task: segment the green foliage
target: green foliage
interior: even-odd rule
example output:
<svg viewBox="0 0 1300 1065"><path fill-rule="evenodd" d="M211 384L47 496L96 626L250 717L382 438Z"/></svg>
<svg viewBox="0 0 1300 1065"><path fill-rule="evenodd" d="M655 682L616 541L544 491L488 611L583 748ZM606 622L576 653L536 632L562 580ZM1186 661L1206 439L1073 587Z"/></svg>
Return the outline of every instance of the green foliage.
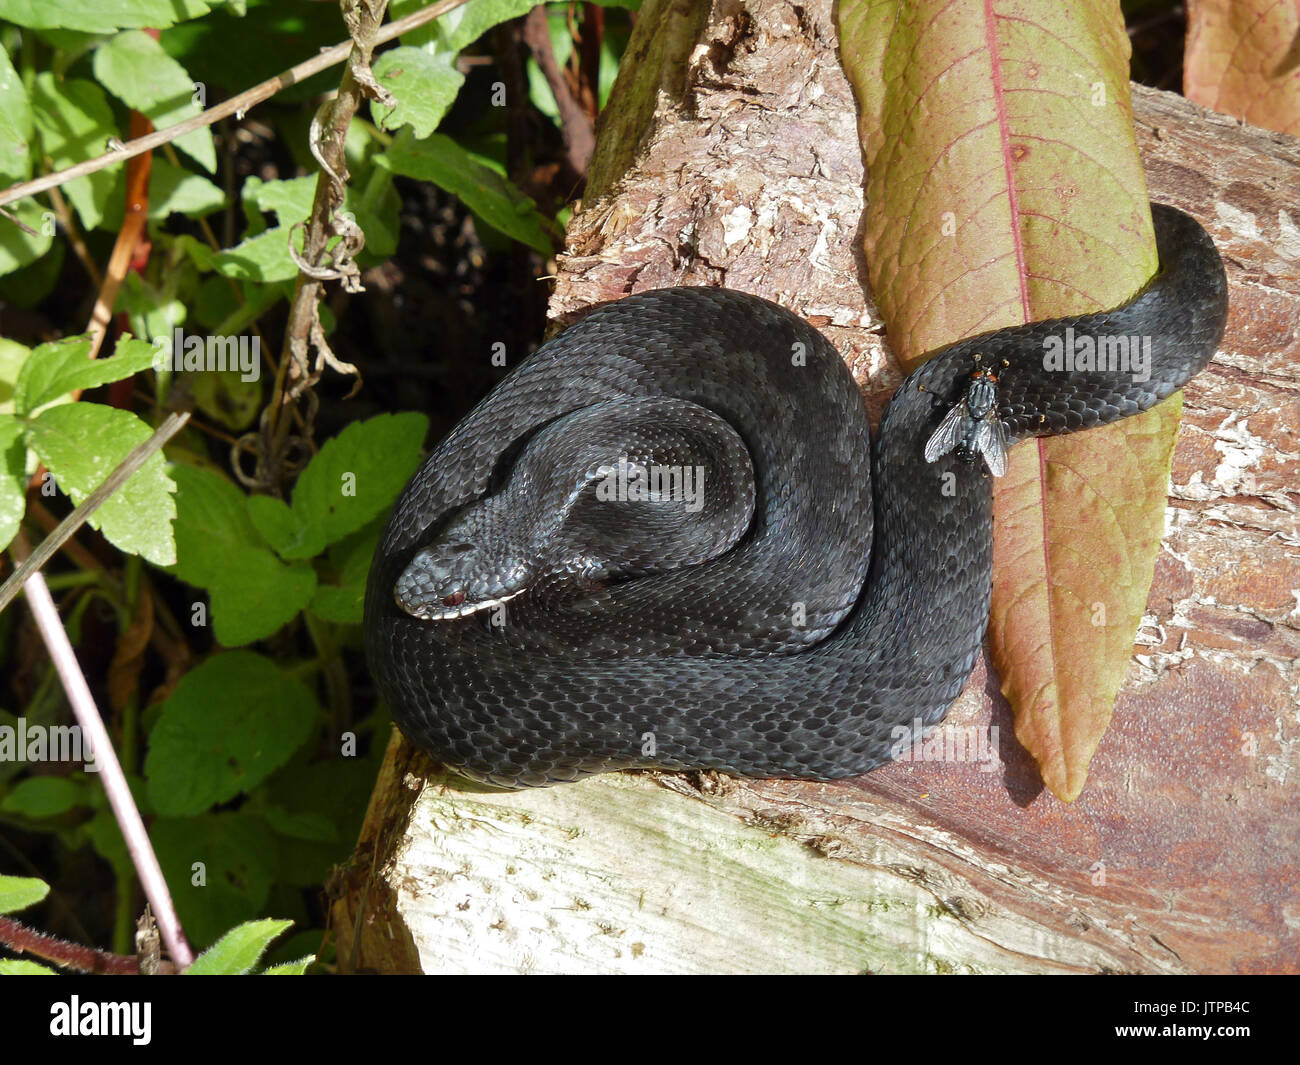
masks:
<svg viewBox="0 0 1300 1065"><path fill-rule="evenodd" d="M163 706L153 729L145 769L153 810L163 816L191 816L250 790L281 765L307 740L318 717L318 708L310 688L266 659L250 652L236 651L213 656L187 674ZM231 692L238 692L238 701L215 714L211 709L229 701Z"/></svg>
<svg viewBox="0 0 1300 1065"><path fill-rule="evenodd" d="M24 909L44 899L49 891L48 885L38 879L0 875L0 914L8 914Z"/></svg>
<svg viewBox="0 0 1300 1065"><path fill-rule="evenodd" d="M302 973L323 938L307 901L354 844L388 731L382 711L353 713L339 656L358 656L366 576L385 516L419 462L429 421L406 412L358 419L330 439L305 441L313 453L284 497L246 490L230 473L229 450L189 430L142 467L89 521L124 556L97 569L63 555L51 574L70 634L83 653L91 636L109 643L93 684L187 933L203 953L192 972ZM253 372L186 363L192 340L221 341L205 358L234 341L281 328L299 270L290 250L314 204L319 174L305 135L319 94L338 86L342 65L284 89L254 112L256 135L273 147L246 177L227 174L211 126L200 126L151 153L147 202L148 262L124 275L114 309L130 328L91 360L91 337L79 334L93 288L58 302L60 283L86 284L74 254L102 270L127 215L125 166L117 163L10 205L0 220L0 303L51 308L67 336L45 343L0 337L0 548L8 546L26 520L30 539L39 539L28 501L59 515L88 496L174 405L193 404L196 425L233 438L253 429L275 394L272 360L259 357ZM127 138L132 109L161 129L193 116L347 37L336 4L284 0L0 0L0 186L99 157ZM461 54L502 21L526 14L534 0L474 0L380 49L373 70L394 103L364 107L348 130L346 210L366 236L356 262L363 271L396 253L406 179L431 182L461 200L485 239L515 240L548 257L560 246L562 226L506 177L502 100L463 103L467 78ZM57 858L92 849L117 886L117 950L126 952L138 887L123 839L92 767L0 763L0 827L47 834ZM18 707L0 707L0 727L59 727L69 720L57 682L46 669ZM0 877L0 913L37 904L49 889L39 881ZM562 63L572 51L569 4L552 9L552 36ZM614 34L602 59L600 95L607 94L621 37ZM4 660L17 608L0 615L0 668ZM26 959L0 962L0 972L50 972ZM469 112L472 134L451 135L443 121ZM131 411L104 386L132 380ZM390 20L425 6L426 0L396 0ZM293 922L301 931L264 958L268 946ZM221 126L223 150L231 153L239 119ZM142 607L170 602L171 628ZM183 653L163 662L150 635ZM533 72L531 97L546 104L549 91Z"/></svg>
<svg viewBox="0 0 1300 1065"><path fill-rule="evenodd" d="M325 444L300 477L290 504L265 496L246 496L225 478L206 469L177 466L172 471L178 485L176 534L177 552L176 573L182 580L209 591L215 636L224 646L240 646L272 635L312 601L318 585L318 572L306 562L383 514L414 471L428 421L422 414L382 415L350 426ZM340 558L321 560L320 570L337 572L342 579L327 586L335 592L360 601L369 560L353 551ZM359 616L339 618L337 599L327 596L328 620L360 621ZM339 571L338 563L352 562Z"/></svg>
<svg viewBox="0 0 1300 1065"><path fill-rule="evenodd" d="M273 940L290 926L293 922L278 920L262 920L248 922L232 929L207 951L200 955L186 971L186 975L242 974L251 972ZM265 971L270 974L301 973L312 959L306 958L298 962L273 967Z"/></svg>
<svg viewBox="0 0 1300 1065"><path fill-rule="evenodd" d="M532 200L522 194L493 168L449 138L437 133L420 141L405 131L395 139L389 152L380 158L382 164L399 174L431 182L456 195L488 225L541 252L548 253L551 247L548 224L536 210Z"/></svg>

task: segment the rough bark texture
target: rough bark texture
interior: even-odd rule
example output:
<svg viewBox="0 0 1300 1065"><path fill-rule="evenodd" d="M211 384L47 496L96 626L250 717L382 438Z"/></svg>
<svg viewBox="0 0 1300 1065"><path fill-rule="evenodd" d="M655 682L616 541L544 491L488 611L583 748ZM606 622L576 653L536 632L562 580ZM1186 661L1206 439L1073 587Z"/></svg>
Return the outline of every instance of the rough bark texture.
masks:
<svg viewBox="0 0 1300 1065"><path fill-rule="evenodd" d="M342 960L354 967L442 970L741 970L1263 972L1300 971L1300 427L1300 144L1199 109L1176 96L1134 87L1134 109L1151 195L1201 217L1225 254L1233 308L1220 355L1190 386L1172 472L1168 527L1131 669L1080 800L1067 807L1044 791L986 663L978 666L948 723L998 727L996 762L901 763L836 785L636 774L514 796L471 791L440 775L403 743L393 744L335 914ZM877 412L899 379L864 290L857 235L864 183L851 94L837 62L830 1L695 4L646 1L623 76L598 139L588 206L573 222L551 310L556 321L629 292L675 284L715 284L763 294L807 317L839 347ZM800 914L771 926L764 914Z"/></svg>

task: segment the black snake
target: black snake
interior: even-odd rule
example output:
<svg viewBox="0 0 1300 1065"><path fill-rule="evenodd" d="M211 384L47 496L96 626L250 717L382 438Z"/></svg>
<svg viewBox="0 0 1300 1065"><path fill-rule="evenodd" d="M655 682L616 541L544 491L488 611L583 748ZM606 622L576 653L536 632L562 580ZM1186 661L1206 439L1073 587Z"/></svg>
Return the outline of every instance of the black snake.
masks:
<svg viewBox="0 0 1300 1065"><path fill-rule="evenodd" d="M988 621L992 554L991 479L966 445L926 460L927 444L952 408L973 399L972 373L995 370L996 417L1007 440L1077 431L1136 414L1172 394L1211 360L1225 327L1228 288L1219 254L1200 224L1173 208L1152 205L1161 270L1139 295L1118 310L1003 329L946 347L905 380L888 405L873 450L861 395L832 345L792 313L749 294L706 288L673 288L631 295L586 316L532 354L436 447L401 495L378 545L366 589L365 634L370 669L400 728L411 741L467 775L503 786L529 786L630 767L711 768L743 775L829 779L861 774L889 759L902 728L939 722L973 669ZM1149 377L1130 366L1047 368L1044 348L1069 327L1076 336L1151 338ZM982 430L968 419L966 444Z"/></svg>

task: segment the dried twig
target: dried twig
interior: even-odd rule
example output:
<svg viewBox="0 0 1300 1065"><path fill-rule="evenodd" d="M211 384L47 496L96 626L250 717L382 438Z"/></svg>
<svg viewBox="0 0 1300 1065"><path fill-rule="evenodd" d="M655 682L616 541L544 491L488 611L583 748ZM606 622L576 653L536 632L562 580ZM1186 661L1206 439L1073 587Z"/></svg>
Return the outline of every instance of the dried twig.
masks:
<svg viewBox="0 0 1300 1065"><path fill-rule="evenodd" d="M93 757L113 813L121 829L129 853L145 894L157 918L162 937L175 964L183 969L193 961L193 952L184 934L166 883L107 730L97 708L42 575L35 571L25 584L27 601ZM27 547L21 531L13 546L21 555Z"/></svg>
<svg viewBox="0 0 1300 1065"><path fill-rule="evenodd" d="M523 36L552 92L561 121L561 131L569 164L575 178L583 178L587 172L595 141L593 121L577 101L556 61L551 42L545 5L538 5L525 18Z"/></svg>
<svg viewBox="0 0 1300 1065"><path fill-rule="evenodd" d="M309 136L311 150L320 167L312 209L308 219L290 231L289 248L299 270L290 307L281 362L260 444L253 448L259 459L254 481L267 486L277 486L281 476L281 456L288 443L289 423L282 415L289 404L317 381L326 366L361 380L356 367L337 358L328 344L319 317L319 304L325 280L341 280L346 292L360 291L360 272L354 258L364 245L364 234L351 216L341 212L348 176L345 152L346 132L363 99L370 98L389 105L394 102L390 93L378 84L370 65L388 0L343 0L343 14L353 38L353 49L336 96L322 104L312 121ZM294 246L294 233L302 232L302 252ZM316 355L315 366L309 365L308 356L313 349Z"/></svg>

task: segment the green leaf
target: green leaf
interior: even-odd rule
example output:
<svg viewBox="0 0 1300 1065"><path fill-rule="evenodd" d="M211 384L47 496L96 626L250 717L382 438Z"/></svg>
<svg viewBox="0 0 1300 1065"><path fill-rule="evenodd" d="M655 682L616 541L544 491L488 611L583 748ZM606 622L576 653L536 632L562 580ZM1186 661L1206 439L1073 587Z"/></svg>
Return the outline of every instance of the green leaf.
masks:
<svg viewBox="0 0 1300 1065"><path fill-rule="evenodd" d="M375 181L383 179L383 189L375 194L373 180L367 190L365 199L355 190L350 189L346 201L347 210L355 208L356 220L364 231L366 243L362 255L371 255L381 260L390 257L395 253L401 230L401 199L394 187L391 173L380 169L374 169Z"/></svg>
<svg viewBox="0 0 1300 1065"><path fill-rule="evenodd" d="M325 548L325 542L322 530L314 524L306 522L283 501L269 496L249 496L248 501L249 514L254 524L262 535L281 558L290 559L304 559L313 558Z"/></svg>
<svg viewBox="0 0 1300 1065"><path fill-rule="evenodd" d="M6 185L30 178L32 168L31 141L34 129L32 113L25 89L5 50L0 47L0 182Z"/></svg>
<svg viewBox="0 0 1300 1065"><path fill-rule="evenodd" d="M51 247L56 229L54 223L54 215L32 199L26 199L5 208L35 233L28 232L9 220L0 218L0 276L6 275L41 258Z"/></svg>
<svg viewBox="0 0 1300 1065"><path fill-rule="evenodd" d="M553 253L548 221L536 210L534 202L503 177L478 160L450 138L436 133L423 140L415 139L404 129L395 139L387 153L376 156L376 164L389 166L397 174L431 182L459 197L483 222L545 255Z"/></svg>
<svg viewBox="0 0 1300 1065"><path fill-rule="evenodd" d="M314 199L317 178L311 175L295 178L265 182L251 178L246 182L243 197L245 201L251 199L260 210L275 213L278 223L283 227L307 219Z"/></svg>
<svg viewBox="0 0 1300 1065"><path fill-rule="evenodd" d="M392 92L397 102L392 109L377 103L371 105L381 128L394 130L409 124L417 137L427 137L435 130L455 100L465 79L456 68L454 53L444 51L434 54L417 47L400 47L384 53L374 65L374 72L380 85Z"/></svg>
<svg viewBox="0 0 1300 1065"><path fill-rule="evenodd" d="M68 254L66 242L53 240L37 229L37 236L31 239L36 245L50 238L50 249L28 263L24 269L7 273L0 266L0 300L16 308L35 309L52 293L59 281ZM55 230L52 214L46 213L44 224L51 235ZM3 233L0 229L0 260L5 258ZM19 250L25 255L29 249L25 246ZM36 206L28 200L29 206Z"/></svg>
<svg viewBox="0 0 1300 1065"><path fill-rule="evenodd" d="M121 28L166 27L178 22L206 14L210 3L219 3L223 0L94 0L88 3L84 0L0 0L0 19L36 29L61 28L94 33L107 33Z"/></svg>
<svg viewBox="0 0 1300 1065"><path fill-rule="evenodd" d="M277 840L260 818L239 810L186 818L155 818L149 832L184 928L198 949L213 943L236 924L257 917L267 904L277 865Z"/></svg>
<svg viewBox="0 0 1300 1065"><path fill-rule="evenodd" d="M211 948L199 956L185 972L186 975L242 974L250 972L260 959L271 942L291 926L293 922L289 920L264 919L245 923L233 929L225 935Z"/></svg>
<svg viewBox="0 0 1300 1065"><path fill-rule="evenodd" d="M268 966L260 975L304 975L306 970L316 959L316 955L308 955L294 961Z"/></svg>
<svg viewBox="0 0 1300 1065"><path fill-rule="evenodd" d="M10 415L0 415L0 552L8 547L17 531L25 512L26 462L27 450L22 438L22 424Z"/></svg>
<svg viewBox="0 0 1300 1065"><path fill-rule="evenodd" d="M49 886L39 879L0 875L0 915L20 911L43 900L49 893Z"/></svg>
<svg viewBox="0 0 1300 1065"><path fill-rule="evenodd" d="M53 168L58 170L103 154L107 149L107 138L121 136L104 92L96 83L80 79L70 79L60 82L49 71L36 75L32 99L36 126L40 133L43 153L50 157ZM119 200L123 177L122 167L110 167L63 183L62 189L73 205L86 229L97 228L104 216L109 199L116 190Z"/></svg>
<svg viewBox="0 0 1300 1065"><path fill-rule="evenodd" d="M336 842L339 837L338 829L333 821L325 814L311 811L293 812L276 805L262 806L262 812L269 827L277 833L291 838L319 842Z"/></svg>
<svg viewBox="0 0 1300 1065"><path fill-rule="evenodd" d="M166 29L159 35L162 47L208 88L209 104L252 86L346 38L346 31L338 16L336 4L333 9L302 0L261 0L248 5L247 17L237 17L232 6L212 11L211 16ZM296 104L338 87L340 68L335 67L288 86L276 95L277 104Z"/></svg>
<svg viewBox="0 0 1300 1065"><path fill-rule="evenodd" d="M370 565L382 528L382 522L376 521L369 528L335 545L330 552L330 560L338 569L337 580L318 585L310 605L312 613L325 620L341 624L360 624L363 618L366 581Z"/></svg>
<svg viewBox="0 0 1300 1065"><path fill-rule="evenodd" d="M210 471L179 465L171 470L178 484L176 537L177 555L176 573L183 581L210 590L215 635L225 646L238 646L273 634L309 602L315 587L315 572L306 565L287 566L272 555L249 516L247 497L222 477Z"/></svg>
<svg viewBox="0 0 1300 1065"><path fill-rule="evenodd" d="M14 413L13 397L19 375L25 362L31 355L30 349L15 341L0 337L0 413Z"/></svg>
<svg viewBox="0 0 1300 1065"><path fill-rule="evenodd" d="M156 343L158 338L171 339L175 329L185 324L190 310L184 302L167 294L172 291L173 277L164 278L162 289L153 287L134 271L129 271L119 291L115 309L128 314L132 330ZM173 274L196 276L189 263L181 262L173 270ZM170 352L170 343L165 350Z"/></svg>
<svg viewBox="0 0 1300 1065"><path fill-rule="evenodd" d="M403 36L404 44L419 44L455 54L476 40L488 30L505 21L526 14L535 4L535 0L469 0L469 2L446 13L436 20ZM396 0L391 5L391 19L396 20L424 6L425 0Z"/></svg>
<svg viewBox="0 0 1300 1065"><path fill-rule="evenodd" d="M47 343L36 348L20 372L15 393L15 406L19 414L31 414L41 407L78 389L90 389L106 383L124 379L153 366L159 350L145 341L129 338L119 341L114 355L110 358L88 359L91 341L81 337L70 337Z"/></svg>
<svg viewBox="0 0 1300 1065"><path fill-rule="evenodd" d="M297 276L298 268L288 252L290 229L286 226L277 226L211 256L211 265L224 276L240 280L271 282L290 280ZM301 251L301 234L296 240Z"/></svg>
<svg viewBox="0 0 1300 1065"><path fill-rule="evenodd" d="M214 633L225 646L237 646L271 635L308 603L315 589L315 573L308 565L285 565L272 555L250 517L247 497L222 477L210 471L177 464L171 471L177 482L176 573L183 581L210 590Z"/></svg>
<svg viewBox="0 0 1300 1065"><path fill-rule="evenodd" d="M417 467L428 422L424 414L406 413L380 415L349 426L326 443L300 476L293 493L292 509L303 524L317 527L330 544L359 529L390 505Z"/></svg>
<svg viewBox="0 0 1300 1065"><path fill-rule="evenodd" d="M287 623L310 602L316 586L316 574L308 564L286 565L263 548L238 548L219 561L227 571L207 586L211 596L212 618L216 639L225 646L236 647L269 637Z"/></svg>
<svg viewBox="0 0 1300 1065"><path fill-rule="evenodd" d="M231 373L202 373L189 375L189 379L196 408L233 431L238 432L248 428L262 410L262 388L259 380L244 381L241 374Z"/></svg>
<svg viewBox="0 0 1300 1065"><path fill-rule="evenodd" d="M105 807L97 812L87 827L87 834L97 854L106 860L119 878L131 878L134 874L134 866L119 826L111 810Z"/></svg>
<svg viewBox="0 0 1300 1065"><path fill-rule="evenodd" d="M235 246L216 253L186 237L181 238L184 248L201 268L218 270L224 276L240 280L262 282L292 281L297 277L298 267L290 255L288 246L293 225L307 218L313 201L316 182L314 176L255 185L245 192L244 202L253 202L261 210L275 213L279 224L248 237ZM390 254L396 245L398 199L393 195L386 195L377 203L363 207L355 190L349 190L345 199L345 210L351 211L365 230L368 248L376 255ZM302 235L294 236L295 247L301 250Z"/></svg>
<svg viewBox="0 0 1300 1065"><path fill-rule="evenodd" d="M128 106L147 115L158 129L163 129L201 113L203 109L193 98L197 86L182 65L166 53L156 40L139 29L118 34L95 50L93 64L94 73L99 82ZM177 138L173 143L211 173L216 169L216 155L210 128L202 127Z"/></svg>
<svg viewBox="0 0 1300 1065"><path fill-rule="evenodd" d="M186 253L198 268L205 273L215 269L217 252L213 251L208 245L187 234L181 234L176 237L175 246Z"/></svg>
<svg viewBox="0 0 1300 1065"><path fill-rule="evenodd" d="M157 221L165 219L173 213L178 213L192 219L202 217L225 206L225 195L217 185L203 177L171 164L164 159L155 157L151 163L149 219Z"/></svg>
<svg viewBox="0 0 1300 1065"><path fill-rule="evenodd" d="M184 676L164 705L152 732L144 769L154 810L167 817L196 814L252 788L287 761L308 738L319 716L316 702L307 686L257 654L239 650L214 655Z"/></svg>
<svg viewBox="0 0 1300 1065"><path fill-rule="evenodd" d="M39 407L70 392L75 385L49 391L72 368L92 365L88 357L92 342L84 336L72 336L41 344L23 362L16 381L13 398L15 412L21 415L31 414Z"/></svg>
<svg viewBox="0 0 1300 1065"><path fill-rule="evenodd" d="M52 472L60 488L78 503L98 487L134 447L153 435L149 426L132 413L96 404L82 402L49 408L25 424L25 441ZM176 485L165 475L162 453L156 453L90 516L89 523L122 551L137 555L157 565L171 565L176 558L172 527L176 514L172 493Z"/></svg>
<svg viewBox="0 0 1300 1065"><path fill-rule="evenodd" d="M0 975L58 975L57 971L49 967L36 962L22 959L2 959L0 963Z"/></svg>
<svg viewBox="0 0 1300 1065"><path fill-rule="evenodd" d="M220 581L229 568L228 557L233 551L264 546L261 538L248 515L245 495L227 479L210 470L174 463L168 471L177 486L177 519L175 528L177 548L176 575L190 584L205 588Z"/></svg>
<svg viewBox="0 0 1300 1065"><path fill-rule="evenodd" d="M526 62L526 76L529 88L529 99L538 110L552 120L558 127L561 123L558 109L553 92L539 65L530 55ZM555 61L562 70L568 62L573 49L573 38L568 27L568 15L566 11L552 7L547 9L547 26Z"/></svg>
<svg viewBox="0 0 1300 1065"><path fill-rule="evenodd" d="M20 781L0 802L0 810L36 819L56 816L83 804L85 799L84 790L78 783L65 777L49 776L36 776Z"/></svg>

